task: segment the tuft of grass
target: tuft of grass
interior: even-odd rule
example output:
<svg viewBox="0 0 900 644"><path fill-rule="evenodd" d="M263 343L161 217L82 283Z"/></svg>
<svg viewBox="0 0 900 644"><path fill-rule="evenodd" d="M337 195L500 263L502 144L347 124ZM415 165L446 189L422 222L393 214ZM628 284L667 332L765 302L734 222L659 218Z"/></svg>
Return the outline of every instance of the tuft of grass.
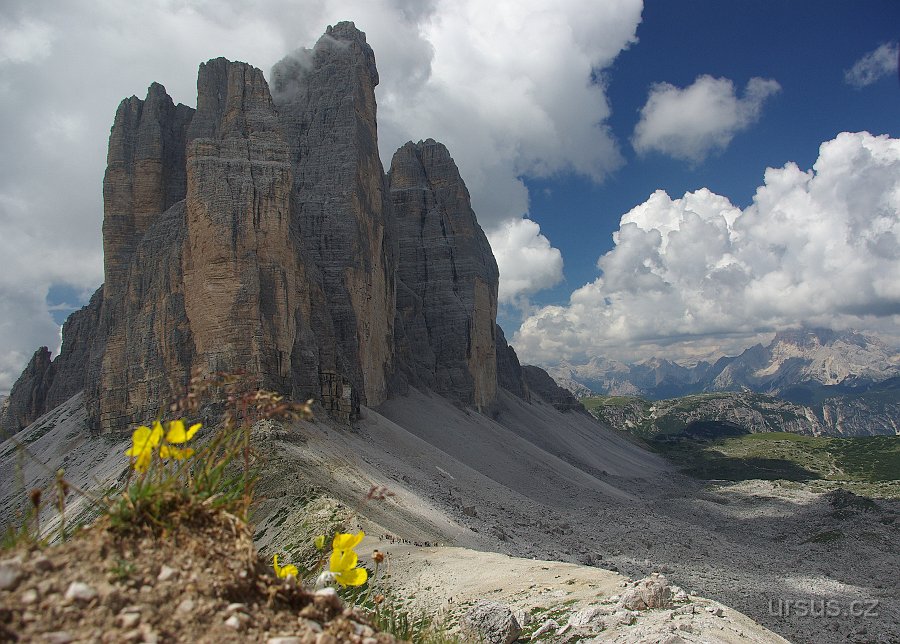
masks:
<svg viewBox="0 0 900 644"><path fill-rule="evenodd" d="M195 371L190 380L186 394L171 405L170 410L179 418L200 415L203 402L216 392L227 401L222 421L212 435L200 441L196 452L173 457L172 462L165 462L159 455L166 446L164 440L157 454L156 446L145 448L151 450L150 465L140 469L140 458L135 467L135 479L129 478L125 490L110 501L107 513L112 528L126 531L148 527L154 530L168 530L177 522L211 511L224 511L247 523L259 472L256 456L250 445L250 433L252 424L261 419L312 417L310 402L303 404L285 402L277 393L261 390L247 390L239 374L217 374L209 378Z"/></svg>
<svg viewBox="0 0 900 644"><path fill-rule="evenodd" d="M450 626L449 617L445 616L441 619L422 610L415 612L411 612L388 600L376 607L371 613L375 625L378 630L392 634L399 639L411 642L415 644L464 644L458 635L450 632Z"/></svg>

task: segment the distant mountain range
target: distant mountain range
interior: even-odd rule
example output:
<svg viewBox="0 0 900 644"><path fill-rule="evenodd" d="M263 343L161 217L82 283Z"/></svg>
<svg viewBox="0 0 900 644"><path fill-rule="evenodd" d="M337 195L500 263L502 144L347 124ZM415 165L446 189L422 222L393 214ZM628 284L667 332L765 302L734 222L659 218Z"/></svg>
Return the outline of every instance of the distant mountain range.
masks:
<svg viewBox="0 0 900 644"><path fill-rule="evenodd" d="M800 329L778 333L768 346L757 345L734 357L722 357L714 363L701 362L691 368L656 358L633 365L597 358L580 365L565 363L547 370L558 383L582 399L592 395L628 397L624 400L594 402L592 412L615 427L643 428L640 433L652 434L702 421L732 422L749 431L790 431L799 433L856 436L900 433L900 353L875 336L850 331L838 332L825 329Z"/></svg>
<svg viewBox="0 0 900 644"><path fill-rule="evenodd" d="M585 364L562 363L547 370L558 383L580 397L592 394L631 396L659 400L706 392L745 391L773 395L804 405L819 403L828 396L852 392L861 393L873 385L900 376L900 352L875 336L851 331L840 332L824 329L800 329L779 332L768 346L755 345L735 357L722 357L714 363L701 362L690 368L658 357L634 365L595 357Z"/></svg>

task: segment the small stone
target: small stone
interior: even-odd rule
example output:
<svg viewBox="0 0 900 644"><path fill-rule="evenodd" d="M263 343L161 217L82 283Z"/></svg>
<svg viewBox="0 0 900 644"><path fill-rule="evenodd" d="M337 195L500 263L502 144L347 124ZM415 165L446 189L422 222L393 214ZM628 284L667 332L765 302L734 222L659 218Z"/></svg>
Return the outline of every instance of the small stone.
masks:
<svg viewBox="0 0 900 644"><path fill-rule="evenodd" d="M0 590L14 590L19 583L23 575L21 568L21 563L17 558L0 562Z"/></svg>
<svg viewBox="0 0 900 644"><path fill-rule="evenodd" d="M335 589L330 587L315 591L313 601L315 606L321 609L328 608L335 610L339 610L343 608L343 604Z"/></svg>
<svg viewBox="0 0 900 644"><path fill-rule="evenodd" d="M65 595L65 599L69 601L89 602L97 597L98 593L94 588L82 582L72 582L66 591Z"/></svg>
<svg viewBox="0 0 900 644"><path fill-rule="evenodd" d="M152 593L153 589L152 586L146 585L142 585L138 591L142 594L148 594Z"/></svg>
<svg viewBox="0 0 900 644"><path fill-rule="evenodd" d="M298 620L299 625L305 627L310 630L316 633L320 633L324 630L322 626L319 622L303 617L299 617Z"/></svg>
<svg viewBox="0 0 900 644"><path fill-rule="evenodd" d="M556 620L548 619L532 634L531 639L534 640L538 638L551 630L555 630L559 629L559 624Z"/></svg>
<svg viewBox="0 0 900 644"><path fill-rule="evenodd" d="M327 633L321 633L316 636L315 644L338 644L338 640L332 635Z"/></svg>
<svg viewBox="0 0 900 644"><path fill-rule="evenodd" d="M678 629L684 632L691 633L695 632L694 631L693 626L689 623L681 623L683 624L679 624Z"/></svg>
<svg viewBox="0 0 900 644"><path fill-rule="evenodd" d="M74 640L73 636L66 631L55 631L53 632L45 633L42 640L48 644L68 644Z"/></svg>
<svg viewBox="0 0 900 644"><path fill-rule="evenodd" d="M194 601L190 597L182 600L176 608L176 612L184 614L193 612L195 605Z"/></svg>
<svg viewBox="0 0 900 644"><path fill-rule="evenodd" d="M54 570L55 566L51 559L42 554L38 554L33 560L32 563L35 569L40 572L50 572Z"/></svg>
<svg viewBox="0 0 900 644"><path fill-rule="evenodd" d="M287 637L272 637L267 640L267 644L302 644L302 640L298 637L289 636Z"/></svg>
<svg viewBox="0 0 900 644"><path fill-rule="evenodd" d="M612 617L612 622L613 626L628 626L633 624L636 620L636 613L632 611L616 611Z"/></svg>
<svg viewBox="0 0 900 644"><path fill-rule="evenodd" d="M159 640L159 637L157 633L151 629L149 625L144 624L140 628L143 644L158 644Z"/></svg>
<svg viewBox="0 0 900 644"><path fill-rule="evenodd" d="M178 571L164 564L161 568L157 577L157 581L164 582L169 580L178 575Z"/></svg>
<svg viewBox="0 0 900 644"><path fill-rule="evenodd" d="M133 629L140 623L141 617L140 613L131 612L120 614L117 618L117 622L120 627L126 629Z"/></svg>
<svg viewBox="0 0 900 644"><path fill-rule="evenodd" d="M519 624L523 628L529 624L531 620L530 614L527 610L523 609L514 609L513 613L516 619Z"/></svg>
<svg viewBox="0 0 900 644"><path fill-rule="evenodd" d="M23 605L30 605L36 603L39 599L37 591L34 589L28 589L21 594L20 601Z"/></svg>
<svg viewBox="0 0 900 644"><path fill-rule="evenodd" d="M136 628L135 629L127 631L121 634L121 636L116 636L116 634L112 634L113 636L107 639L104 635L104 641L115 642L121 641L124 642L143 642L143 635L140 629Z"/></svg>
<svg viewBox="0 0 900 644"><path fill-rule="evenodd" d="M225 626L233 629L237 631L242 630L245 623L236 616L238 615L232 615L225 620Z"/></svg>
<svg viewBox="0 0 900 644"><path fill-rule="evenodd" d="M226 611L229 614L233 614L237 612L249 613L247 606L243 603L232 603L227 606Z"/></svg>

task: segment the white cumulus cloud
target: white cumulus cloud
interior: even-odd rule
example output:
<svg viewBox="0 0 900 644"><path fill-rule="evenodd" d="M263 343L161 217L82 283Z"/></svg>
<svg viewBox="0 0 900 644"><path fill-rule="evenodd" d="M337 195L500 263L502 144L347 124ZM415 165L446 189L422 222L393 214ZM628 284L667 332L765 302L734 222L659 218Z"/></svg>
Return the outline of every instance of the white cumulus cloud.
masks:
<svg viewBox="0 0 900 644"><path fill-rule="evenodd" d="M900 46L896 43L885 43L873 51L866 54L845 72L845 82L857 88L865 87L873 84L882 78L892 74L896 75L898 71L898 59L900 59Z"/></svg>
<svg viewBox="0 0 900 644"><path fill-rule="evenodd" d="M657 355L683 359L712 357L721 351L738 352L763 334L802 323L835 328L854 328L876 332L897 330L900 312L900 139L846 132L821 145L815 166L806 172L793 163L769 169L750 206L741 211L726 198L704 189L673 199L660 190L622 217L613 249L597 260L602 276L573 292L567 306L545 307L525 319L513 342L524 360L547 363L598 356L632 360Z"/></svg>
<svg viewBox="0 0 900 644"><path fill-rule="evenodd" d="M548 239L541 234L539 224L528 219L510 219L487 234L500 270L499 302L503 304L517 304L523 298L543 289L553 287L563 279L563 259L559 250L552 247Z"/></svg>
<svg viewBox="0 0 900 644"><path fill-rule="evenodd" d="M665 82L652 85L632 138L632 146L640 154L656 151L678 159L699 163L712 153L725 149L736 134L758 121L765 100L780 91L780 85L774 80L755 77L750 79L741 98L737 96L733 82L726 78L717 78L702 74L689 86L682 89Z"/></svg>

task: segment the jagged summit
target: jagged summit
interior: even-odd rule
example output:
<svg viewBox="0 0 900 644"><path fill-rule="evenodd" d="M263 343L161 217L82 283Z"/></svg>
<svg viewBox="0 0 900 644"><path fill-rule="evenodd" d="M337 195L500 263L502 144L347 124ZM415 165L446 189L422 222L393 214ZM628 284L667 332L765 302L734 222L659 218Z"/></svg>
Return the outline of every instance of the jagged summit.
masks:
<svg viewBox="0 0 900 644"><path fill-rule="evenodd" d="M66 321L62 354L51 362L47 351L38 352L13 390L1 420L6 431L16 431L83 388L90 427L97 431L116 431L158 415L164 402L187 381L192 369L243 371L252 382L299 399L314 398L333 416L349 422L363 405L375 406L415 385L484 411L494 408L498 391L498 334L505 358L510 352L496 326L498 271L489 244L471 208L468 192L448 149L432 139L406 144L395 154L387 174L378 155L375 90L379 79L373 51L353 22L341 22L329 28L312 49L300 49L273 66L271 87L260 69L219 57L199 65L197 109L175 104L160 83L151 84L145 99L127 98L120 103L110 134L108 166L104 180L104 283L89 304ZM531 396L516 359L503 367L517 395Z"/></svg>

